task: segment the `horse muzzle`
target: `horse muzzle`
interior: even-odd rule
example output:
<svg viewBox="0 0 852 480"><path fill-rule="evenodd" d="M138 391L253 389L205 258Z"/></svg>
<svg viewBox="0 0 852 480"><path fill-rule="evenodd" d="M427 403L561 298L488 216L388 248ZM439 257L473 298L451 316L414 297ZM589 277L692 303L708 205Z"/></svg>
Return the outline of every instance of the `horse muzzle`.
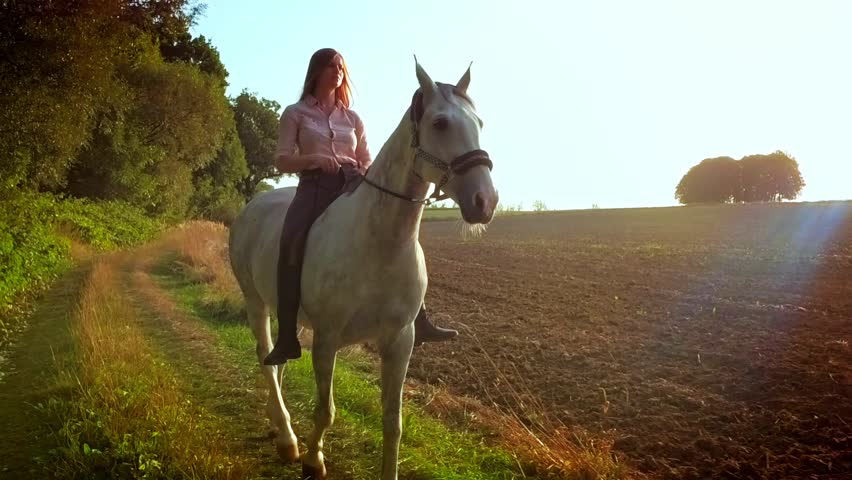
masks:
<svg viewBox="0 0 852 480"><path fill-rule="evenodd" d="M488 224L492 219L499 200L498 194L494 188L488 170L483 168L475 168L457 177L458 193L455 199L459 205L463 220L470 224Z"/></svg>

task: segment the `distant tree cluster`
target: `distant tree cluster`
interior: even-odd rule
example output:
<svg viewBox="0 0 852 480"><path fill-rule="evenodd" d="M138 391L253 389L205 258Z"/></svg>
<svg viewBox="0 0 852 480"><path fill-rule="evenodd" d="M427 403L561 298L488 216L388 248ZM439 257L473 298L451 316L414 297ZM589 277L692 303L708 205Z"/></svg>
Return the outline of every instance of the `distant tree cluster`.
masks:
<svg viewBox="0 0 852 480"><path fill-rule="evenodd" d="M82 0L74 1L0 1L0 55L0 146L0 199L22 191L43 192L96 200L122 200L141 207L151 216L173 221L188 217L203 217L228 221L254 192L262 180L279 176L272 164L280 105L245 92L233 99L225 95L227 72L216 49L202 36L193 38L189 31L200 8L188 0Z"/></svg>
<svg viewBox="0 0 852 480"><path fill-rule="evenodd" d="M797 198L805 184L799 169L798 163L793 157L782 151L777 151L767 155L750 155L738 160L728 157L707 158L691 168L682 178L676 188L675 197L682 204L748 202L762 201L778 202Z"/></svg>

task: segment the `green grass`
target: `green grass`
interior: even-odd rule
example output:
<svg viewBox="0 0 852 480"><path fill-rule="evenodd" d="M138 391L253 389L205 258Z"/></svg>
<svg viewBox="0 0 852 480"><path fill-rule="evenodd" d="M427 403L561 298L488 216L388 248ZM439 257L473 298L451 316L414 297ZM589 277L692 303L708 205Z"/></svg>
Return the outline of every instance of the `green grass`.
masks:
<svg viewBox="0 0 852 480"><path fill-rule="evenodd" d="M46 453L45 469L53 478L135 478L158 479L187 478L243 479L252 460L241 458L228 448L218 417L210 414L186 395L173 366L160 355L141 331L139 318L118 281L117 262L108 260L96 263L82 290L72 317L70 336L75 346L74 363L61 363L55 371L55 384L70 387L68 395L54 395L34 406L50 429L57 446Z"/></svg>
<svg viewBox="0 0 852 480"><path fill-rule="evenodd" d="M56 437L51 435L50 421L32 406L48 402L50 398L72 399L75 384L55 381L55 370L49 367L54 364L76 368L76 349L72 337L68 333L74 304L88 270L88 265L82 265L71 270L50 287L28 321L28 327L19 337L8 353L8 364L15 367L10 369L4 361L0 375L0 444L0 478L45 478L41 464L46 461L46 454L51 450L60 446Z"/></svg>
<svg viewBox="0 0 852 480"><path fill-rule="evenodd" d="M422 221L431 221L454 220L461 219L461 214L459 208L425 208L423 212Z"/></svg>
<svg viewBox="0 0 852 480"><path fill-rule="evenodd" d="M513 454L486 444L480 433L454 431L427 415L419 406L407 402L404 407L402 446L400 450L401 478L418 479L506 479L527 477L534 467L524 466L525 475ZM381 425L380 386L375 374L365 374L374 362L361 354L349 352L339 355L335 375L335 401L337 409L337 420L327 434L326 453L331 472L345 472L352 479L374 478L378 475L381 461ZM154 276L157 283L170 292L185 311L196 318L202 319L218 340L220 349L229 361L247 371L258 371L254 338L238 312L224 313L219 306L210 307L205 285L194 281L167 265L160 265ZM298 435L303 438L310 432L315 390L310 353L306 352L301 359L287 363L284 385L284 394Z"/></svg>
<svg viewBox="0 0 852 480"><path fill-rule="evenodd" d="M422 218L422 221L437 221L460 220L462 219L460 211L458 208L425 208ZM523 215L543 213L545 212L541 212L508 210L496 211L494 216Z"/></svg>

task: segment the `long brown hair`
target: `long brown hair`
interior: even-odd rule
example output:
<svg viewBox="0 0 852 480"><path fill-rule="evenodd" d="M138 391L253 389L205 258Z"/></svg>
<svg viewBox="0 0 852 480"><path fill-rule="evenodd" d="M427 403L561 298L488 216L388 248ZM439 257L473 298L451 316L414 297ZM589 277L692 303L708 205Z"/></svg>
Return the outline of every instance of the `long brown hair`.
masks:
<svg viewBox="0 0 852 480"><path fill-rule="evenodd" d="M334 49L330 48L324 48L315 52L311 57L306 75L300 100L304 100L307 95L313 94L316 87L318 79L323 69L327 67L334 57L340 55L344 75L340 86L336 90L336 100L341 102L347 108L351 107L352 93L348 69L342 55Z"/></svg>

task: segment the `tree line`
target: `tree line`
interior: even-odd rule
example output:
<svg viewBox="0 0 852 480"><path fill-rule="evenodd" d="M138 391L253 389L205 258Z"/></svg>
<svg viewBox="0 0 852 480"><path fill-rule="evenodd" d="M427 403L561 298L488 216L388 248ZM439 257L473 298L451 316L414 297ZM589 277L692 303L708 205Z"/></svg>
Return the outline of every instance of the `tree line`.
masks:
<svg viewBox="0 0 852 480"><path fill-rule="evenodd" d="M227 221L260 189L269 188L262 180L278 178L273 163L280 104L245 91L233 99L225 95L228 73L215 47L203 36L193 37L189 30L204 7L185 0L117 0L31 1L0 0L0 129L0 200L25 192L41 192L68 197L127 202L143 209L148 215L171 222L194 216Z"/></svg>
<svg viewBox="0 0 852 480"><path fill-rule="evenodd" d="M682 177L675 190L675 197L681 204L749 202L778 202L797 198L805 184L795 158L782 151L776 151L769 154L748 155L739 160L727 156L706 159L694 166Z"/></svg>

